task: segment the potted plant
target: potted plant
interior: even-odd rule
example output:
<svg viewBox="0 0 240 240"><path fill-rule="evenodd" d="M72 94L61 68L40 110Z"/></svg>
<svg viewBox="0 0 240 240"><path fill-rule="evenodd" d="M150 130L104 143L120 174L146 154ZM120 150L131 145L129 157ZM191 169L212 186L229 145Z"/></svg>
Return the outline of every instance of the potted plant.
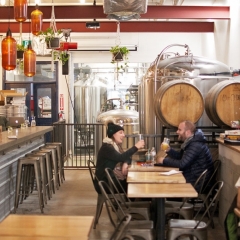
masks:
<svg viewBox="0 0 240 240"><path fill-rule="evenodd" d="M59 51L55 50L53 54L54 58L54 60L59 60L62 64L62 75L68 75L69 71L68 61L69 59L69 54L65 51Z"/></svg>
<svg viewBox="0 0 240 240"><path fill-rule="evenodd" d="M118 70L121 69L126 69L124 68L128 67L128 56L129 52L128 48L124 46L122 47L119 46L119 45L115 45L117 46L111 47L110 51L112 54L112 59L111 63L115 64L113 63L124 61L124 62L123 66L122 63L119 68L118 66Z"/></svg>
<svg viewBox="0 0 240 240"><path fill-rule="evenodd" d="M23 59L23 56L25 48L22 44L17 44L17 59Z"/></svg>
<svg viewBox="0 0 240 240"><path fill-rule="evenodd" d="M39 34L40 38L42 38L42 40L46 42L47 46L47 48L56 49L54 48L59 48L60 40L60 35L62 34L62 30L57 30L56 33L53 29L53 28L50 27L48 28L44 31L40 31Z"/></svg>

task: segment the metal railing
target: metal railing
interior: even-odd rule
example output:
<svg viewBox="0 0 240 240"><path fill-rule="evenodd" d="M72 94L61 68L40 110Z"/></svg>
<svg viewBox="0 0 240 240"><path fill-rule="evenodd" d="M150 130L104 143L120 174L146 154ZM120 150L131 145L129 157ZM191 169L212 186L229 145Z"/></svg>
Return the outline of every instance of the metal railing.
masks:
<svg viewBox="0 0 240 240"><path fill-rule="evenodd" d="M62 143L64 155L65 155L65 168L87 168L87 161L90 160L96 162L98 152L102 144L103 137L106 137L106 127L102 124L68 124L62 121L53 124L53 141ZM142 134L145 141L145 149L150 149L154 146L157 152L161 142L164 136L169 137L171 141L171 145L175 148L179 148L181 143L178 143L178 137L176 133L176 129L164 129L163 134L153 135ZM209 148L217 148L218 144L213 139L218 136L221 131L224 132L224 129L205 129L206 131L205 135L208 141ZM125 150L131 147L140 139L138 133L133 135L126 135L126 136L122 145Z"/></svg>

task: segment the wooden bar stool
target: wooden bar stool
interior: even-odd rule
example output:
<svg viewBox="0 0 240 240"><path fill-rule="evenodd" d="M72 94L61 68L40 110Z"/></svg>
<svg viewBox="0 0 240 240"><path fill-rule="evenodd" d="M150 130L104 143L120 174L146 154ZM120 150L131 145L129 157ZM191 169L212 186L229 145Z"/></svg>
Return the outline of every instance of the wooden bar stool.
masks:
<svg viewBox="0 0 240 240"><path fill-rule="evenodd" d="M60 172L61 180L62 184L65 179L64 168L64 158L62 148L62 143L60 142L51 142L44 144L47 146L56 146L57 148L57 152L59 164Z"/></svg>
<svg viewBox="0 0 240 240"><path fill-rule="evenodd" d="M26 174L26 170L25 172L23 171L24 167L29 166L33 166L34 170L35 177L36 181L37 191L38 189L39 206L42 213L43 213L44 202L43 198L43 194L41 180L42 182L41 175L40 158L38 157L23 157L18 160L17 176L16 181L15 204L14 207L14 211L16 214L16 210L18 207L19 201L19 197L21 194L21 184L23 187L25 183L26 185L26 182L22 182L21 180L25 178L22 178L22 174Z"/></svg>
<svg viewBox="0 0 240 240"><path fill-rule="evenodd" d="M30 153L35 154L45 154L46 163L47 169L47 175L48 181L50 192L50 196L52 199L52 194L55 194L55 189L53 173L53 165L52 158L51 156L52 152L49 148L48 150L35 150Z"/></svg>
<svg viewBox="0 0 240 240"><path fill-rule="evenodd" d="M50 192L50 188L49 183L47 171L46 156L46 154L44 153L29 153L24 156L29 157L39 157L40 161L41 172L42 180L42 184L43 194L45 202L46 205L47 203L47 197L50 201L51 196Z"/></svg>
<svg viewBox="0 0 240 240"><path fill-rule="evenodd" d="M58 191L60 184L60 182L59 169L57 155L57 149L56 151L57 147L55 146L43 146L45 147L40 147L39 150L51 150L51 155L53 166L53 170L55 182L55 186Z"/></svg>

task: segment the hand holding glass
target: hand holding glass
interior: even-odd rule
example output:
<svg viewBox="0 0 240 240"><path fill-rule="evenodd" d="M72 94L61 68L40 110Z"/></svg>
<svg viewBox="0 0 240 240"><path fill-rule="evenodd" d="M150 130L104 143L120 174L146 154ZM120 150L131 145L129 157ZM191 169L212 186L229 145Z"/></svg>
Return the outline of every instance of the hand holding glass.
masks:
<svg viewBox="0 0 240 240"><path fill-rule="evenodd" d="M165 137L161 145L161 150L165 151L166 150L169 148L170 139L166 138Z"/></svg>

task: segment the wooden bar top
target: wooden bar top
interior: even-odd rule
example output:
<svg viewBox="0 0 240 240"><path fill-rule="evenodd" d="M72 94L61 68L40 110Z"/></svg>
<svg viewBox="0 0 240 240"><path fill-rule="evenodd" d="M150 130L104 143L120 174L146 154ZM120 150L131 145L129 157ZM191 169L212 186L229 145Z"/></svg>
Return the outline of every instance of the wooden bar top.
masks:
<svg viewBox="0 0 240 240"><path fill-rule="evenodd" d="M144 166L138 165L131 165L128 169L129 172L166 172L172 170L177 170L177 171L180 169L171 167L156 166L152 166L142 165Z"/></svg>
<svg viewBox="0 0 240 240"><path fill-rule="evenodd" d="M44 135L44 134L53 130L53 127L51 126L38 126L34 127L30 127L23 129L19 128L13 129L11 133L8 133L8 131L3 131L5 132L0 133L0 151L3 151L7 149L11 148L15 145L20 145L26 143L26 141L28 141L37 137ZM17 138L12 139L7 137L9 137L10 136L16 136Z"/></svg>
<svg viewBox="0 0 240 240"><path fill-rule="evenodd" d="M36 240L57 239L78 239L85 240L89 239L89 235L92 225L94 216L54 216L32 215L19 215L11 214L5 219L0 223L0 239L32 239Z"/></svg>
<svg viewBox="0 0 240 240"><path fill-rule="evenodd" d="M192 197L196 197L199 195L190 183L176 183L166 184L168 183L162 184L156 184L158 183L153 184L149 184L147 183L143 184L129 183L128 186L128 192L127 190L128 197L139 198L173 198L178 197L176 198Z"/></svg>
<svg viewBox="0 0 240 240"><path fill-rule="evenodd" d="M216 141L221 144L227 147L240 153L240 146L238 145L234 145L226 143L224 143L224 139L220 138L216 138Z"/></svg>
<svg viewBox="0 0 240 240"><path fill-rule="evenodd" d="M127 181L129 183L186 183L186 181L182 173L179 173L167 176L166 175L162 175L158 172L128 172Z"/></svg>

